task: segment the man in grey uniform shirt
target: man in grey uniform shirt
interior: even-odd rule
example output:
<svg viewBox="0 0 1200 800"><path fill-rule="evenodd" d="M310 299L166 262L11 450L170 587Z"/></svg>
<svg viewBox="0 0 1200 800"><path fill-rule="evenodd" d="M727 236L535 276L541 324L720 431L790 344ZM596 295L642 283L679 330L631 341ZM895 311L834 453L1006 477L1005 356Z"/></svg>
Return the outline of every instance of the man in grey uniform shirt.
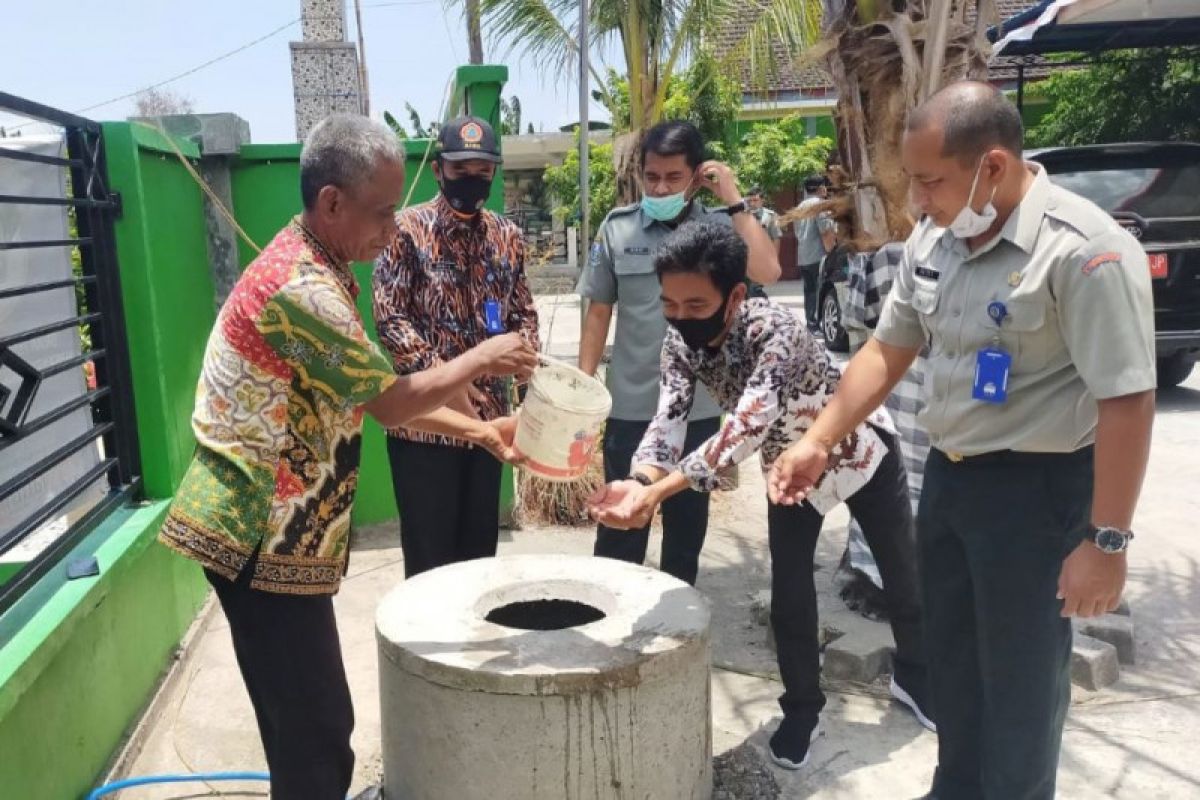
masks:
<svg viewBox="0 0 1200 800"><path fill-rule="evenodd" d="M836 243L836 223L826 211L814 217L798 220L793 224L797 241L797 263L803 282L805 321L810 331L817 331L818 283L821 260L833 249ZM807 209L824 201L828 195L825 179L819 176L813 176L805 180L804 186L806 197L798 206L799 210Z"/></svg>
<svg viewBox="0 0 1200 800"><path fill-rule="evenodd" d="M1064 720L1070 701L1071 617L1100 615L1116 608L1123 590L1132 518L1148 458L1155 386L1152 296L1147 259L1137 241L1094 204L1051 184L1042 168L1022 161L1022 126L1014 105L986 84L964 82L946 87L913 113L906 125L902 153L914 203L927 215L911 236L874 338L852 359L836 395L802 441L777 461L768 491L783 502L798 502L822 470L832 447L885 397L927 342L930 348L921 418L932 443L918 515L918 548L933 707L938 719L939 756L930 797L939 800L1046 800L1053 797Z"/></svg>
<svg viewBox="0 0 1200 800"><path fill-rule="evenodd" d="M781 271L771 238L747 208L732 170L722 163L703 160L704 144L700 132L688 122L672 121L653 126L643 140L640 157L643 198L640 203L612 210L601 226L579 283L580 297L590 301L581 338L579 365L587 374L595 374L604 351L614 306L619 308L611 362L606 378L614 403L605 431L603 450L606 483L629 477L632 457L657 410L662 346L666 330L653 256L663 239L686 220L705 220L733 226L749 246L748 277L761 284L775 283ZM709 494L688 490L663 503L662 570L694 585L707 526ZM618 530L599 525L594 553L641 564L646 557L649 526L635 530ZM686 446L692 450L718 432L720 410L707 391L698 391L688 425ZM707 187L725 206L710 210L694 199L696 194Z"/></svg>

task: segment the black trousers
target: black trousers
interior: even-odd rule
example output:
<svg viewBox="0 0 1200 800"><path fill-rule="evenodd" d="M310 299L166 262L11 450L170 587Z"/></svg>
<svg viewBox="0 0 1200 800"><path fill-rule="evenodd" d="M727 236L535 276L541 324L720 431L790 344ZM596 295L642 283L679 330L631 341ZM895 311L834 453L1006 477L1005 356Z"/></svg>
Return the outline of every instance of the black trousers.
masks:
<svg viewBox="0 0 1200 800"><path fill-rule="evenodd" d="M800 266L805 314L805 322L811 329L817 325L818 302L817 292L820 262Z"/></svg>
<svg viewBox="0 0 1200 800"><path fill-rule="evenodd" d="M1072 454L996 454L996 460L952 462L937 450L930 451L917 518L931 683L939 732L939 763L933 791L940 800L1048 800L1054 797L1058 756L1070 694L1071 623L1060 616L1062 602L1055 598L1063 559L1078 545L1090 519L1093 472L1092 449L1087 448Z"/></svg>
<svg viewBox="0 0 1200 800"><path fill-rule="evenodd" d="M661 570L694 586L698 573L699 557L707 531L710 495L689 489L666 500L662 505L663 529ZM650 422L609 419L606 424L603 445L605 481L621 480L629 476L633 457ZM649 526L634 530L617 530L599 524L594 551L595 555L641 564L645 561L649 536ZM684 453L689 453L720 430L720 418L691 421L688 425Z"/></svg>
<svg viewBox="0 0 1200 800"><path fill-rule="evenodd" d="M772 564L772 596L771 619L776 641L778 662L785 691L779 702L785 715L806 715L813 723L826 701L820 688L818 613L813 574L814 551L824 518L809 502L793 506L768 504L768 533ZM871 480L845 502L860 525L878 564L882 576L891 625L896 644L895 671L910 680L926 681L925 661L912 514L905 472L894 436L877 429L889 450Z"/></svg>
<svg viewBox="0 0 1200 800"><path fill-rule="evenodd" d="M252 589L249 584L253 571L253 561L234 582L205 569L228 621L238 665L255 712L271 778L271 797L277 800L344 800L351 784L355 757L349 742L355 718L344 668L331 596L278 594Z"/></svg>
<svg viewBox="0 0 1200 800"><path fill-rule="evenodd" d="M496 554L499 532L499 510L501 463L485 449L413 442L389 437L387 443L395 496L399 511L401 543L404 555L406 578L441 566Z"/></svg>

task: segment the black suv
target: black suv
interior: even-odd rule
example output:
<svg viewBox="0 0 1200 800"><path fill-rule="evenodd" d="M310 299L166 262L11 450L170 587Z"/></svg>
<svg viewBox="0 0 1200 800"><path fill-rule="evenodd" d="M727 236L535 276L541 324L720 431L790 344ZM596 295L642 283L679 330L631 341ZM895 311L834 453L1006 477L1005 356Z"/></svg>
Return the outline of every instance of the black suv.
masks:
<svg viewBox="0 0 1200 800"><path fill-rule="evenodd" d="M1154 296L1158 385L1163 388L1176 386L1187 378L1200 352L1200 143L1128 143L1045 149L1027 153L1027 157L1043 165L1054 183L1091 200L1104 209L1141 242L1149 258Z"/></svg>

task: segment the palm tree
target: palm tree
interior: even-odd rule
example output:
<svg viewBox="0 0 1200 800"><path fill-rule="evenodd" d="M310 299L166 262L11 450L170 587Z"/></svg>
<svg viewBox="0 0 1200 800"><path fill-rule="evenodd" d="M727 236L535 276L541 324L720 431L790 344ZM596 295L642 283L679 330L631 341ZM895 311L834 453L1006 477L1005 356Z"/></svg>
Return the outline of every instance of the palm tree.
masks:
<svg viewBox="0 0 1200 800"><path fill-rule="evenodd" d="M466 19L469 49L469 63L475 65L483 64L483 50L481 26L480 0L464 0L464 14Z"/></svg>
<svg viewBox="0 0 1200 800"><path fill-rule="evenodd" d="M743 38L724 47L720 56L727 62L748 61L757 72L768 76L773 66L772 45L782 45L789 57L797 57L806 45L817 41L821 0L750 0L705 0L592 0L589 12L589 46L592 52L603 52L610 43L619 43L629 87L629 132L619 140L613 150L618 163L618 193L626 202L636 197L633 160L643 130L661 121L669 80L701 47L710 47L709 38L720 28L722 22L750 12L758 16ZM481 0L483 13L491 35L541 65L549 74L573 75L572 65L578 57L578 0ZM590 74L603 103L611 109L616 105L607 84L591 58Z"/></svg>
<svg viewBox="0 0 1200 800"><path fill-rule="evenodd" d="M840 160L852 183L853 212L849 217L851 238L867 249L886 241L906 238L913 225L907 210L907 181L900 166L900 141L908 112L946 83L965 78L986 79L988 46L985 39L986 27L998 21L994 0L822 0L822 41L809 55L823 60L839 96L835 112Z"/></svg>

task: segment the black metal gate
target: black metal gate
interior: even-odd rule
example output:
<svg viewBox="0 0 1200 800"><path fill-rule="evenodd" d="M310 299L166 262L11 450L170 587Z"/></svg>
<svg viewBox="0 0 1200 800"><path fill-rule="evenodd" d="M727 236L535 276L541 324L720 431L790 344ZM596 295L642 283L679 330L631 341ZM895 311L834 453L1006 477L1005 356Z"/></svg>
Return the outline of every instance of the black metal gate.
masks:
<svg viewBox="0 0 1200 800"><path fill-rule="evenodd" d="M70 238L36 241L0 241L0 251L40 248L78 248L81 268L71 279L39 280L13 286L12 281L0 282L0 302L78 286L76 313L68 318L39 321L34 327L0 336L0 462L15 452L10 447L84 409L91 409L88 429L35 460L0 485L0 503L87 447L99 451L98 463L21 520L0 520L0 556L76 504L88 489L107 478L104 496L0 588L0 613L10 606L40 577L60 563L66 553L115 508L133 497L141 485L131 374L114 237L114 221L121 213L120 197L110 189L106 169L102 128L96 122L0 92L0 110L55 126L65 131L67 158L6 148L0 139L0 158L36 163L48 170L69 170L69 188L66 198L10 194L11 187L0 186L0 204L67 205L75 226ZM56 363L32 364L13 350L20 345L64 330L85 328L91 343L81 354ZM87 365L95 373L84 394L47 409L44 397L37 415L30 413L44 380L69 370L84 370Z"/></svg>

